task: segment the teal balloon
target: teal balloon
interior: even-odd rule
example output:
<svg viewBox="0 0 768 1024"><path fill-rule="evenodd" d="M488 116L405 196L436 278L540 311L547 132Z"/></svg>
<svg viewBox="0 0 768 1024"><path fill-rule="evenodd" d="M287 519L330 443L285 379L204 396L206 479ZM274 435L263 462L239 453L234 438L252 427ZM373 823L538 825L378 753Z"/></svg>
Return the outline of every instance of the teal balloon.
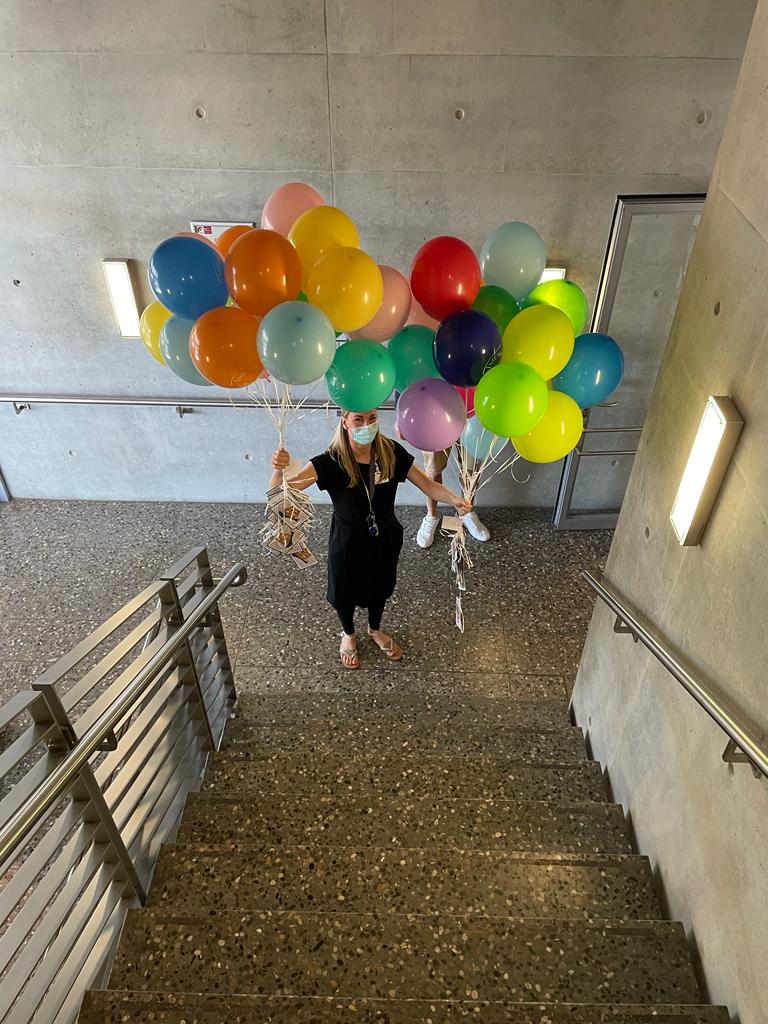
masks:
<svg viewBox="0 0 768 1024"><path fill-rule="evenodd" d="M481 287L471 309L484 313L493 319L502 335L511 320L520 310L519 304L509 292L499 286L486 284Z"/></svg>
<svg viewBox="0 0 768 1024"><path fill-rule="evenodd" d="M576 338L573 352L566 366L552 381L553 388L570 396L583 410L605 401L621 382L624 371L623 353L615 340L609 336L599 333L586 333Z"/></svg>
<svg viewBox="0 0 768 1024"><path fill-rule="evenodd" d="M499 286L508 292L520 304L540 279L546 265L546 253L544 243L534 228L524 222L512 221L499 226L487 238L481 250L480 262L482 275L486 284Z"/></svg>
<svg viewBox="0 0 768 1024"><path fill-rule="evenodd" d="M356 412L367 412L378 408L393 392L396 379L395 363L389 351L381 344L364 339L343 343L337 350L332 364L326 375L327 386L331 398L343 411Z"/></svg>
<svg viewBox="0 0 768 1024"><path fill-rule="evenodd" d="M173 316L166 321L161 330L160 339L160 349L166 364L178 377L189 383L202 386L212 386L212 383L203 377L196 368L191 358L189 348L189 336L195 321Z"/></svg>
<svg viewBox="0 0 768 1024"><path fill-rule="evenodd" d="M487 430L476 416L472 416L467 422L461 436L461 440L465 447L469 456L477 462L482 462L493 451L494 456L498 456L507 443L507 438L498 436Z"/></svg>
<svg viewBox="0 0 768 1024"><path fill-rule="evenodd" d="M441 376L435 362L433 347L435 332L426 326L410 325L405 327L392 337L388 345L389 352L394 362L396 373L395 387L398 392L402 392L415 381L427 378L437 378Z"/></svg>
<svg viewBox="0 0 768 1024"><path fill-rule="evenodd" d="M288 384L309 384L322 378L332 364L336 350L336 334L330 320L320 309L300 300L292 300L273 307L261 320L257 335L257 348L263 365L271 377Z"/></svg>

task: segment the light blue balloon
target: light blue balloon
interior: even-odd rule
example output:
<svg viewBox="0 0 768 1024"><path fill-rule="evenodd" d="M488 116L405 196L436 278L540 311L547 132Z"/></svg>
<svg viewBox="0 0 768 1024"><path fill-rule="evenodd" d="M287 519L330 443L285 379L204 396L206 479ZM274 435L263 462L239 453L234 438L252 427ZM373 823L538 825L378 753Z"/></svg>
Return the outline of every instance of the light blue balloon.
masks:
<svg viewBox="0 0 768 1024"><path fill-rule="evenodd" d="M598 333L587 333L576 338L573 352L566 367L552 381L553 388L572 397L582 409L591 407L602 402L614 391L621 381L624 369L624 360L622 351L616 341L609 336Z"/></svg>
<svg viewBox="0 0 768 1024"><path fill-rule="evenodd" d="M499 437L484 427L477 417L473 416L467 420L467 424L462 432L461 439L470 457L477 462L481 462L493 451L494 456L499 455L509 439Z"/></svg>
<svg viewBox="0 0 768 1024"><path fill-rule="evenodd" d="M269 311L261 320L257 336L258 351L264 367L273 378L288 384L309 384L323 377L333 362L337 346L336 333L328 317L318 308L300 300L283 302Z"/></svg>
<svg viewBox="0 0 768 1024"><path fill-rule="evenodd" d="M546 265L546 253L544 244L538 233L529 225L523 222L513 221L501 225L488 236L481 250L480 262L482 274L485 284L499 286L509 292L518 303L522 302L534 286L538 284Z"/></svg>
<svg viewBox="0 0 768 1024"><path fill-rule="evenodd" d="M219 253L210 245L201 239L184 236L174 236L165 240L154 250L149 263L149 283L156 298L176 316L195 321L205 312L216 307L225 306L229 297L224 276L224 263Z"/></svg>
<svg viewBox="0 0 768 1024"><path fill-rule="evenodd" d="M168 319L162 328L160 338L160 348L166 364L178 377L189 383L202 386L212 386L210 382L201 375L191 359L189 347L189 336L195 321L188 320L175 316Z"/></svg>

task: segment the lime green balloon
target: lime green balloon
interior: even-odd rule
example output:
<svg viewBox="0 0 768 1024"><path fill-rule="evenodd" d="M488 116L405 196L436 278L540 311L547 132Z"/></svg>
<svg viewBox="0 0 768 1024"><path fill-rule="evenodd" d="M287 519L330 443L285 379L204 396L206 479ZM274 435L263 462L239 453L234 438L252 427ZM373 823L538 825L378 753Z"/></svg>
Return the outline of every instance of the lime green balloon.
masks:
<svg viewBox="0 0 768 1024"><path fill-rule="evenodd" d="M557 307L568 316L571 322L575 336L582 334L586 325L588 313L588 305L586 297L581 288L572 281L556 279L544 282L537 285L529 292L523 303L523 308L541 304Z"/></svg>
<svg viewBox="0 0 768 1024"><path fill-rule="evenodd" d="M500 437L510 437L526 434L534 428L546 412L550 393L543 378L527 364L515 362L501 364L490 369L481 378L475 391L475 409L477 417L485 428Z"/></svg>
<svg viewBox="0 0 768 1024"><path fill-rule="evenodd" d="M427 378L440 378L441 375L437 368L434 357L434 331L424 325L410 325L405 327L392 337L388 345L389 352L393 359L396 372L395 390L402 392L415 381Z"/></svg>
<svg viewBox="0 0 768 1024"><path fill-rule="evenodd" d="M517 302L509 292L497 285L483 285L480 289L471 309L485 313L496 323L502 336L509 323L518 312L520 308Z"/></svg>
<svg viewBox="0 0 768 1024"><path fill-rule="evenodd" d="M331 399L343 410L353 412L366 412L377 408L391 395L395 385L396 374L394 361L387 348L380 344L366 339L361 339L343 343L337 350L332 364L326 375L327 386Z"/></svg>

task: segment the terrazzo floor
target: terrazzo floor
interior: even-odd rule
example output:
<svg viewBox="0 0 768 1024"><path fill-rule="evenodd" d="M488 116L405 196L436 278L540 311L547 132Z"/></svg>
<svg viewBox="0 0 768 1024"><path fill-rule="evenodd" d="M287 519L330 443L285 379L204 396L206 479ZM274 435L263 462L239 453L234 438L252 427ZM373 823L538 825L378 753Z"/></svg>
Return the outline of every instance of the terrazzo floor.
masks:
<svg viewBox="0 0 768 1024"><path fill-rule="evenodd" d="M258 537L263 509L253 505L90 503L47 501L16 501L0 506L0 569L4 583L0 597L0 702L29 685L40 673L189 548L205 543L217 574L241 559L248 567L248 584L228 594L221 609L240 694L267 694L308 689L364 694L387 691L537 698L562 695L573 682L593 605L592 595L580 579L581 569L601 570L613 535L608 531L556 532L547 512L493 509L481 512L493 535L486 545L468 541L474 567L468 572L464 636L456 630L448 541L438 536L432 550L422 551L414 540L424 510L407 506L398 511L406 532L397 591L386 611L383 627L396 635L406 651L402 663L389 663L366 638L361 642L362 668L357 673L341 669L338 659L339 622L325 600L325 561L330 510L320 505L310 542L320 564L302 572L282 557L265 553Z"/></svg>

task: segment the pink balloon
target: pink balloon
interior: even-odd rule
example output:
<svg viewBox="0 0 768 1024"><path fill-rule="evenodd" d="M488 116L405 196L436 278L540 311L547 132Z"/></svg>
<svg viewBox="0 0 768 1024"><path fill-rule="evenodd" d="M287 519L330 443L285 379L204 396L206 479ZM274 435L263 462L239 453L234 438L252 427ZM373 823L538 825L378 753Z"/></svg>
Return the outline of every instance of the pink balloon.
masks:
<svg viewBox="0 0 768 1024"><path fill-rule="evenodd" d="M206 243L218 252L215 242L210 238L201 233L192 231L177 232L177 236L188 237L193 237Z"/></svg>
<svg viewBox="0 0 768 1024"><path fill-rule="evenodd" d="M388 265L380 265L384 286L382 303L377 313L363 328L349 333L350 338L355 339L363 338L379 342L387 341L404 326L410 312L412 297L409 283L401 273Z"/></svg>
<svg viewBox="0 0 768 1024"><path fill-rule="evenodd" d="M396 425L400 435L412 445L423 451L437 451L449 448L456 442L466 424L466 413L462 398L454 387L445 380L434 378L428 378L415 382L405 389L398 400L396 412Z"/></svg>
<svg viewBox="0 0 768 1024"><path fill-rule="evenodd" d="M436 330L440 322L429 316L415 297L413 296L410 313L406 322L406 326L415 324L425 326L433 330Z"/></svg>
<svg viewBox="0 0 768 1024"><path fill-rule="evenodd" d="M461 397L465 407L468 419L475 415L474 401L476 388L474 387L467 387L455 386L455 388Z"/></svg>
<svg viewBox="0 0 768 1024"><path fill-rule="evenodd" d="M281 186L271 194L264 205L261 216L261 228L273 230L287 237L290 230L297 219L305 212L315 207L326 204L324 198L313 188L306 184L298 182L290 182Z"/></svg>

